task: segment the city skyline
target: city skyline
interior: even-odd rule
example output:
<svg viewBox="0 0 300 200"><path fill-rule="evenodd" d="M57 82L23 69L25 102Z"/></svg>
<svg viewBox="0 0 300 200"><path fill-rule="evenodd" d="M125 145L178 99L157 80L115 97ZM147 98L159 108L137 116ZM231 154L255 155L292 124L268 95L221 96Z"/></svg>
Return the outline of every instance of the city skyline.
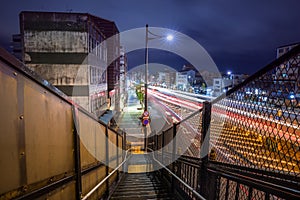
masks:
<svg viewBox="0 0 300 200"><path fill-rule="evenodd" d="M112 1L108 2L104 1L83 4L78 1L67 1L39 2L29 0L27 1L14 3L12 1L8 4L2 6L1 11L2 19L1 26L6 28L2 30L0 36L0 45L8 50L11 44L11 35L19 32L19 21L18 16L21 11L31 10L35 11L64 12L79 12L88 13L103 18L114 21L120 30L120 32L131 29L144 27L147 22L150 26L159 27L163 27L177 31L187 35L195 40L206 49L221 72L230 70L236 73L243 73L252 74L276 58L276 47L300 41L298 36L300 31L300 28L295 25L300 16L297 10L299 4L298 1L272 1L272 4L265 2L255 1L239 3L238 1L222 2L205 2L191 1L187 2L179 1L166 1L162 2L154 1L141 3L137 1L122 2ZM176 69L186 63L184 59L170 53L158 51L150 54L149 61L158 62L168 65ZM129 53L128 61L129 69L144 63L144 50Z"/></svg>

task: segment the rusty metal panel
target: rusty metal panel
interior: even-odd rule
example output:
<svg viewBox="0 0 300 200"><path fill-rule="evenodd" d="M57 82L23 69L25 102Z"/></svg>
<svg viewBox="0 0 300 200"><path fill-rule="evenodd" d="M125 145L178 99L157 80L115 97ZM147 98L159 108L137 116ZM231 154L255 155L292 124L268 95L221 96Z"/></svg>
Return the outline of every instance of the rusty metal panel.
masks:
<svg viewBox="0 0 300 200"><path fill-rule="evenodd" d="M118 150L118 164L119 164L123 161L122 158L122 151L123 153L122 146L122 141L123 141L121 136L119 134L118 137L118 147L119 145ZM121 171L124 169L121 167L120 170Z"/></svg>
<svg viewBox="0 0 300 200"><path fill-rule="evenodd" d="M80 145L81 153L81 164L82 168L85 168L89 166L98 161L103 162L105 161L105 127L96 121L85 114L81 112L80 111L78 115L79 123L79 129L80 141L81 147Z"/></svg>
<svg viewBox="0 0 300 200"><path fill-rule="evenodd" d="M0 194L4 193L18 187L20 184L20 156L18 140L18 133L19 121L20 119L18 115L17 84L16 76L9 70L5 67L3 63L0 63L0 95L1 99L0 108L0 169L0 175L1 179L0 184Z"/></svg>
<svg viewBox="0 0 300 200"><path fill-rule="evenodd" d="M74 170L74 156L73 151L74 147L73 134L73 123L72 118L71 105L63 101L56 96L39 86L34 84L27 79L24 83L24 115L26 150L25 154L26 158L27 176L28 185L29 184L45 179L58 174L69 172Z"/></svg>
<svg viewBox="0 0 300 200"><path fill-rule="evenodd" d="M100 124L98 124L96 139L96 156L97 160L101 161L101 162L105 163L106 154L105 149L105 141L106 137L105 132L105 126L104 126Z"/></svg>
<svg viewBox="0 0 300 200"><path fill-rule="evenodd" d="M116 133L109 129L108 131L109 147L109 161L110 159L109 166L112 167L116 167L116 155L117 157L116 151L117 153Z"/></svg>
<svg viewBox="0 0 300 200"><path fill-rule="evenodd" d="M45 200L43 199L52 200L65 199L72 200L70 199L75 199L75 181L73 181L57 189L52 191L49 193L38 198L36 199L39 200Z"/></svg>
<svg viewBox="0 0 300 200"><path fill-rule="evenodd" d="M82 192L83 196L86 194L102 180L105 178L106 168L104 165L96 170L90 172L82 177ZM105 188L106 184L101 185L98 190L94 193L90 199L101 199L98 197L101 197L105 191L106 187ZM99 198L94 198L97 197Z"/></svg>

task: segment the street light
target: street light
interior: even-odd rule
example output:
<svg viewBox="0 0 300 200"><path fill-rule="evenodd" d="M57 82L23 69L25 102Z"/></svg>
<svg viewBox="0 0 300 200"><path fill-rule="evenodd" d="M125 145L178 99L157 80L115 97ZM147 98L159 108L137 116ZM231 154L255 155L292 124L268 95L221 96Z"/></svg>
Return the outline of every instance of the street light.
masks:
<svg viewBox="0 0 300 200"><path fill-rule="evenodd" d="M231 88L232 88L234 83L233 80L233 76L231 71L227 71L227 74L230 81L231 79L231 83L229 84L231 84Z"/></svg>
<svg viewBox="0 0 300 200"><path fill-rule="evenodd" d="M146 24L146 33L145 42L146 46L145 53L145 91L144 100L145 98L144 105L144 111L147 111L148 109L147 91L148 85L148 62L149 54L148 45L148 41L156 39L159 39L164 38L168 40L168 41L172 41L174 38L174 36L170 34L166 35L168 36L163 36L155 34L150 31L149 32L148 24ZM153 37L149 37L149 33L151 36Z"/></svg>
<svg viewBox="0 0 300 200"><path fill-rule="evenodd" d="M162 36L155 34L150 31L149 32L148 24L146 24L146 29L145 46L145 82L144 101L144 110L143 117L150 117L150 114L148 110L147 90L148 86L148 62L149 54L148 45L148 41L156 39L165 38L169 41L172 41L173 39L173 35L170 34L166 36ZM149 121L147 118L145 122L147 123L143 123L144 127L144 149L146 152L147 148L147 129L146 125L150 122ZM149 33L152 36L150 37L149 38Z"/></svg>

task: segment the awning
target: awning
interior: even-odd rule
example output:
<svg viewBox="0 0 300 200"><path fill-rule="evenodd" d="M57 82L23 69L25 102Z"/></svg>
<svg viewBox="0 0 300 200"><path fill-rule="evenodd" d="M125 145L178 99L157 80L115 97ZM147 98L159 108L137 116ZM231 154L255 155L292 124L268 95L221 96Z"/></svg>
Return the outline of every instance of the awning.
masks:
<svg viewBox="0 0 300 200"><path fill-rule="evenodd" d="M99 120L106 124L108 124L112 118L113 118L116 113L116 111L108 110L106 111L105 112L102 116L100 116Z"/></svg>

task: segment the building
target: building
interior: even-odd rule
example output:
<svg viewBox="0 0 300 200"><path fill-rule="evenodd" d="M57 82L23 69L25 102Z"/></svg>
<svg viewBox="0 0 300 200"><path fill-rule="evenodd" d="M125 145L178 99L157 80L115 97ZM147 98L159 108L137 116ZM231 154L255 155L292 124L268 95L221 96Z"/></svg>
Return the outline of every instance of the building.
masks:
<svg viewBox="0 0 300 200"><path fill-rule="evenodd" d="M126 103L128 98L127 91L127 74L128 70L127 61L127 57L125 52L125 48L123 47L121 47L120 50L120 100L121 98L120 105L120 109L123 109L125 105L124 106L125 101Z"/></svg>
<svg viewBox="0 0 300 200"><path fill-rule="evenodd" d="M112 34L118 31L114 23L110 21L85 13L40 12L29 12L25 11L20 13L20 27L21 49L22 61L35 72L55 86L88 111L100 116L108 107L107 97L112 90L112 86L118 81L117 75L119 68L115 71L111 68L118 68L120 64L112 63L114 64L107 63L111 58L111 52L114 47L115 53L119 55L119 43L118 39L112 44L105 41ZM112 80L107 81L107 73ZM107 72L111 69L114 73ZM109 31L112 26L114 30ZM18 48L14 48L15 53ZM17 36L14 37L17 42Z"/></svg>
<svg viewBox="0 0 300 200"><path fill-rule="evenodd" d="M181 71L178 71L183 75L187 75L187 79L188 79L189 86L193 86L194 80L195 80L195 76L197 71L194 66L190 65L184 65Z"/></svg>
<svg viewBox="0 0 300 200"><path fill-rule="evenodd" d="M227 73L222 76L222 78L214 78L213 81L213 95L216 96L220 95L225 92L243 82L248 76L249 75L243 74L237 74Z"/></svg>
<svg viewBox="0 0 300 200"><path fill-rule="evenodd" d="M231 78L232 80L232 87L233 87L241 83L247 78L250 76L246 74L231 74L230 80Z"/></svg>
<svg viewBox="0 0 300 200"><path fill-rule="evenodd" d="M300 44L298 43L294 43L292 44L284 45L277 48L276 51L276 58L278 58L286 53L298 45Z"/></svg>
<svg viewBox="0 0 300 200"><path fill-rule="evenodd" d="M282 96L286 96L293 95L298 98L300 97L299 87L300 89L300 74L299 67L296 62L292 61L291 61L284 63L277 67L275 71L274 78L275 80L274 84L276 87L277 92L282 92L286 93L286 94ZM284 45L277 48L276 51L276 58L278 58L292 49L300 44L300 43L294 43L292 44ZM286 91L281 91L281 88L285 88Z"/></svg>
<svg viewBox="0 0 300 200"><path fill-rule="evenodd" d="M21 34L14 34L12 37L12 48L13 46L12 54L18 59L22 61L22 47Z"/></svg>
<svg viewBox="0 0 300 200"><path fill-rule="evenodd" d="M182 74L179 72L177 72L176 75L176 88L180 90L186 91L188 86L188 76L186 74Z"/></svg>
<svg viewBox="0 0 300 200"><path fill-rule="evenodd" d="M213 96L218 96L227 91L228 89L228 88L232 87L232 80L228 79L220 78L214 78L213 81Z"/></svg>
<svg viewBox="0 0 300 200"><path fill-rule="evenodd" d="M90 15L90 16L101 31L107 39L107 59L108 63L107 72L107 85L110 108L111 109L118 111L120 111L120 46L121 48L120 43L119 31L115 23L112 21L94 16Z"/></svg>

